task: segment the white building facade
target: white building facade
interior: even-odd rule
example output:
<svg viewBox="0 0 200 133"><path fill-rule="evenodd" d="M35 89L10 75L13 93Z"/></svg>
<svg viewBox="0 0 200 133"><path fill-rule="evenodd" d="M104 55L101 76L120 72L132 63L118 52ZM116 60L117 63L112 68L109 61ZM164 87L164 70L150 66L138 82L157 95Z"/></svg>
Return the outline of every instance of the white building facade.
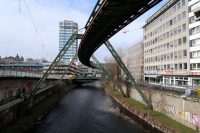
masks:
<svg viewBox="0 0 200 133"><path fill-rule="evenodd" d="M126 50L122 53L122 60L128 69L131 74L134 78L136 82L140 83L143 82L144 76L143 78L144 74L144 52L143 54L144 49L143 42L140 42L132 46ZM121 75L124 76L125 76L125 73L124 75L123 70L121 70Z"/></svg>
<svg viewBox="0 0 200 133"><path fill-rule="evenodd" d="M144 79L146 82L160 84L165 85L182 86L186 86L191 85L191 81L188 75L190 68L189 47L188 12L188 4L187 0L170 0L146 21L146 25L144 27L144 74L145 72Z"/></svg>
<svg viewBox="0 0 200 133"><path fill-rule="evenodd" d="M200 50L200 21L197 21L196 17L194 13L196 9L200 7L200 0L189 0L188 4L189 8L189 32L190 38L189 36L190 50L190 73L189 73L191 76L192 77L191 80L193 86L198 86L200 83Z"/></svg>

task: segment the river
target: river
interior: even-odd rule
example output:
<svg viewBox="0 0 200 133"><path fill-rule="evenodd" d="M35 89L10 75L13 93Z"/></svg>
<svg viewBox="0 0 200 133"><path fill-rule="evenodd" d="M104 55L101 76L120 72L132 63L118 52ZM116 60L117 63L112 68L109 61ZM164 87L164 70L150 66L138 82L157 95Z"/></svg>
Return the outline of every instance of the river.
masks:
<svg viewBox="0 0 200 133"><path fill-rule="evenodd" d="M105 94L101 87L95 85L99 83L93 83L93 85L87 86L78 87L69 92L49 113L43 120L41 125L38 126L36 133L145 133L145 130L140 126L132 121L132 122L126 118L122 117L117 109L113 106L113 102L111 98Z"/></svg>

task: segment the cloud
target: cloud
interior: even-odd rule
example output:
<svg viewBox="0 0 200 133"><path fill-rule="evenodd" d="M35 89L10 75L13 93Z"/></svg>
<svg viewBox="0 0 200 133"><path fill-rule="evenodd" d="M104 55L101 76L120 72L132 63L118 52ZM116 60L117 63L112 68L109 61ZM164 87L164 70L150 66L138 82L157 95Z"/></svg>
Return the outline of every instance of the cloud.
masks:
<svg viewBox="0 0 200 133"><path fill-rule="evenodd" d="M0 19L1 17L0 26L0 50L1 56L8 56L10 55L15 56L17 53L26 57L38 58L45 57L48 59L54 59L58 53L58 37L59 31L58 27L59 21L66 19L72 20L79 23L79 28L84 27L96 3L96 0L22 0L19 7L19 0L0 0ZM142 28L136 32L130 32L126 34L121 31L113 37L110 40L116 49L124 49L129 47L139 40L143 39ZM146 19L154 12L166 2L166 0L141 17L135 21L125 28L131 30L136 28L143 24ZM101 62L105 56L110 56L109 52L105 47L101 47L96 53ZM33 17L38 28L37 31L33 25L25 4L24 1L26 1L31 10ZM38 32L42 38L42 42L38 36Z"/></svg>
<svg viewBox="0 0 200 133"><path fill-rule="evenodd" d="M1 36L0 43L0 50L1 56L7 56L11 55L14 56L18 53L26 57L30 57L37 58L46 57L49 59L53 59L58 53L58 40L59 28L58 30L59 21L66 19L72 20L79 23L79 27L84 27L87 20L90 14L89 11L92 9L86 9L86 6L93 6L88 2L91 0L84 0L87 4L83 5L83 4L78 5L78 3L71 2L71 0L55 0L26 0L27 3L31 10L33 17L38 29L36 30L32 23L32 22L25 5L24 0L21 0L20 7L19 6L19 0L0 0L0 19L1 17L0 26L0 38ZM39 37L38 32L42 38L42 42ZM72 5L75 4L75 7ZM83 1L79 0L83 3Z"/></svg>
<svg viewBox="0 0 200 133"><path fill-rule="evenodd" d="M146 20L152 15L168 1L169 0L164 0L158 4L154 7L141 16L130 24L120 31L109 40L115 49L120 53L123 51L121 50L125 50L137 43L143 40L143 29L141 28L145 23ZM95 52L95 56L102 62L104 62L104 59L105 57L110 58L110 56L112 56L105 46L103 45ZM129 30L131 32L124 33L122 32Z"/></svg>

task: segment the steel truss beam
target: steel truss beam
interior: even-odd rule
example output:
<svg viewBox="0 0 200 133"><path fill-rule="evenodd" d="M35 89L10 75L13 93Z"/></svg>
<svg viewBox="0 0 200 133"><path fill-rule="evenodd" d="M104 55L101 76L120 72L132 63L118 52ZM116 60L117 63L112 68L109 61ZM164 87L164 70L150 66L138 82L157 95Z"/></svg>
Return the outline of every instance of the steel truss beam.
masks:
<svg viewBox="0 0 200 133"><path fill-rule="evenodd" d="M86 29L83 37L79 46L78 52L78 56L80 61L87 66L92 67L90 60L90 59L93 54L104 42L108 40L119 31L136 19L161 1L162 0L98 0L96 5L85 27Z"/></svg>
<svg viewBox="0 0 200 133"><path fill-rule="evenodd" d="M75 55L71 61L68 65L68 67L66 67L64 72L61 77L60 80L64 80L63 79L67 72L70 68L70 67L77 57L77 54L75 54Z"/></svg>
<svg viewBox="0 0 200 133"><path fill-rule="evenodd" d="M95 65L95 67L102 70L104 74L108 76L110 81L112 81L112 79L114 79L110 71L103 66L97 59L94 55L92 56L93 60L97 63L92 65Z"/></svg>
<svg viewBox="0 0 200 133"><path fill-rule="evenodd" d="M76 39L78 35L78 31L77 31L72 34L72 35L60 51L56 57L47 70L43 75L39 81L37 82L32 91L30 95L29 96L30 99L33 97L40 88L46 79L58 63L62 57L63 57L66 52Z"/></svg>
<svg viewBox="0 0 200 133"><path fill-rule="evenodd" d="M104 74L108 76L108 80L109 80L114 83L116 83L116 85L120 90L124 96L126 96L123 92L122 88L118 81L116 81L112 75L112 73L107 69L109 68L104 67L98 60L94 55L92 56L93 60L97 63L92 65L96 65L96 67L102 70Z"/></svg>
<svg viewBox="0 0 200 133"><path fill-rule="evenodd" d="M117 62L120 67L124 72L127 76L131 83L135 88L138 92L142 98L143 100L147 105L150 109L153 109L153 107L151 103L152 102L148 100L141 90L133 77L123 62L115 50L112 46L110 42L108 41L106 41L105 44L108 49L111 53Z"/></svg>

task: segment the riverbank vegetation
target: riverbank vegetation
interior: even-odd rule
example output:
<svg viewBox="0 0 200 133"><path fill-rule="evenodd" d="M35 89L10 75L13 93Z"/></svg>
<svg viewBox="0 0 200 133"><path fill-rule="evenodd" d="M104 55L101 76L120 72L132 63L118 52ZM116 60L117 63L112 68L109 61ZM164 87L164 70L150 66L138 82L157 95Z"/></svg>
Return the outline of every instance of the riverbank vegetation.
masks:
<svg viewBox="0 0 200 133"><path fill-rule="evenodd" d="M105 91L110 95L118 100L125 105L130 109L133 110L139 114L141 114L148 117L153 121L159 122L162 126L167 128L174 132L183 133L196 133L198 132L194 130L179 123L165 115L156 111L151 110L149 109L143 104L133 99L125 97L123 95L120 91L116 91L108 84L106 84L105 87Z"/></svg>

